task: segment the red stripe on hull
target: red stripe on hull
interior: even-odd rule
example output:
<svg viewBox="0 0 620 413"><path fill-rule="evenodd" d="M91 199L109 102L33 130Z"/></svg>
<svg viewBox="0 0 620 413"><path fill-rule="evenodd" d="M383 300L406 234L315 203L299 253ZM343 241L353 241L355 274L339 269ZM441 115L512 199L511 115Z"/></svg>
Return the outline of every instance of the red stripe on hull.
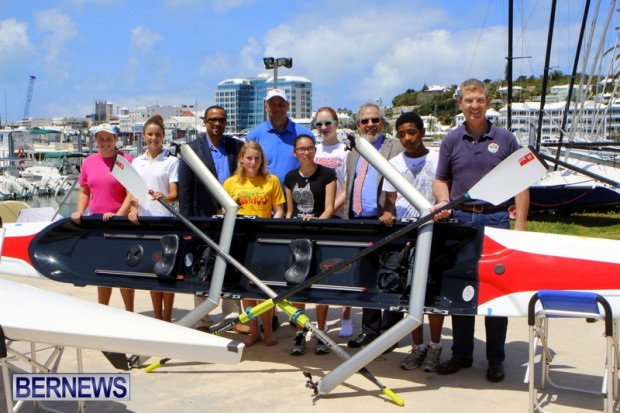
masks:
<svg viewBox="0 0 620 413"><path fill-rule="evenodd" d="M482 256L479 262L479 306L499 297L518 292L536 291L546 289L571 290L617 290L620 285L620 265L616 263L605 262L583 259L578 259L540 254L511 249L504 246L485 235L484 239Z"/></svg>
<svg viewBox="0 0 620 413"><path fill-rule="evenodd" d="M32 265L29 255L28 249L31 242L37 234L30 234L32 235L18 236L13 236L5 237L2 248L2 256L17 258L22 260L26 262L30 265Z"/></svg>

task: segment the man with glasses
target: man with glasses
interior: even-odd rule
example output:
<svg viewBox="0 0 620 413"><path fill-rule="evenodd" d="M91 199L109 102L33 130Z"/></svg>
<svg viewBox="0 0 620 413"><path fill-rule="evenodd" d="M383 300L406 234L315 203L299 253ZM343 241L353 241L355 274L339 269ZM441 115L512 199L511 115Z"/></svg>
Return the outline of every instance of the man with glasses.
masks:
<svg viewBox="0 0 620 413"><path fill-rule="evenodd" d="M383 184L383 177L376 169L360 156L357 151L351 151L347 157L346 166L346 182L345 213L351 219L368 219L377 220L383 213L383 207L385 203L385 194L382 190ZM357 125L360 136L370 142L388 161L403 151L403 147L398 140L385 137L383 133L385 122L379 106L373 103L366 103L359 108L357 116ZM390 328L402 318L402 313L396 312L384 311L383 316L381 310L364 308L362 315L362 333L348 342L348 347L353 348L363 347L371 342L382 332Z"/></svg>
<svg viewBox="0 0 620 413"><path fill-rule="evenodd" d="M280 89L274 89L269 91L264 100L265 109L267 114L267 120L250 131L247 136L246 140L254 140L258 142L264 150L267 161L267 170L278 177L282 186L284 186L284 178L289 171L299 168L299 162L293 153L294 147L294 140L300 135L306 135L313 136L312 132L308 129L292 121L288 116L289 102L285 91Z"/></svg>
<svg viewBox="0 0 620 413"><path fill-rule="evenodd" d="M224 108L220 106L212 106L206 109L203 119L206 130L205 136L197 139L188 144L221 184L234 173L237 163L237 157L244 142L224 134L226 128L227 114ZM179 163L179 180L178 184L179 190L179 207L180 213L187 217L207 217L217 214L220 207L215 198L194 173L182 158ZM222 311L225 318L236 318L240 309L238 300L222 300ZM195 325L199 330L207 331L212 323L211 319L208 315ZM204 298L195 296L194 302L196 306L203 302ZM244 326L239 326L236 331L246 333Z"/></svg>

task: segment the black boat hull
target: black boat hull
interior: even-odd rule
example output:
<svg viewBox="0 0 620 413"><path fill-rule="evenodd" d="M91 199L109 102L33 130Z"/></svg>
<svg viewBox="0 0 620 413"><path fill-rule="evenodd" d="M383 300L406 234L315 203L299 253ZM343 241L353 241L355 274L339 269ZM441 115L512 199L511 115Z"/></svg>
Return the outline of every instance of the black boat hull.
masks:
<svg viewBox="0 0 620 413"><path fill-rule="evenodd" d="M105 222L96 217L86 217L79 226L67 219L53 223L35 237L28 249L33 268L48 278L80 286L95 285L209 295L213 258L204 241L194 234L181 222L172 218L141 218L141 225L133 225L124 217ZM309 240L312 247L309 261L303 262L302 281L358 253L406 224L388 228L375 221L353 220L329 220L237 219L230 254L278 294L286 292L293 284L286 280L295 261L290 245L293 240ZM446 313L476 314L477 299L463 301L462 292L465 285L473 285L478 290L478 266L484 237L483 231L466 225L446 223L435 224L426 299L428 310ZM379 289L377 281L380 255L388 251L400 251L408 242L415 246L416 230L408 235L356 261L309 288L293 296L290 301L401 310L408 309L408 294ZM221 290L223 297L244 298L265 298L264 293L229 264ZM222 220L217 218L205 218L191 221L215 242L219 239Z"/></svg>

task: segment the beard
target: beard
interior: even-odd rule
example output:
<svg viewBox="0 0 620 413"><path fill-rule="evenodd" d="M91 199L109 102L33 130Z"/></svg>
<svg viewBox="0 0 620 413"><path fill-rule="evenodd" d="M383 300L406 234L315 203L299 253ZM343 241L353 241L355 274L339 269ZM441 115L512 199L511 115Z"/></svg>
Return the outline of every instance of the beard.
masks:
<svg viewBox="0 0 620 413"><path fill-rule="evenodd" d="M361 136L368 141L368 142L373 143L379 138L381 134L379 133L378 133L374 135L365 134Z"/></svg>

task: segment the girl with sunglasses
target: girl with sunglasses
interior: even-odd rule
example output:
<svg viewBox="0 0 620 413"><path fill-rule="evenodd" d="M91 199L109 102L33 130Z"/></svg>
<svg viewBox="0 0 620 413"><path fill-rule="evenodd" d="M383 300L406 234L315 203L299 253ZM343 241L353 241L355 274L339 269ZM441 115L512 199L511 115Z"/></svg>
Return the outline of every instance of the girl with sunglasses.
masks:
<svg viewBox="0 0 620 413"><path fill-rule="evenodd" d="M345 143L339 141L337 133L339 125L339 120L336 111L330 107L323 107L317 110L315 125L323 142L317 145L314 161L318 164L335 169L336 175L336 192L333 218L345 218L344 208L345 196L345 179L346 173L345 169L347 154ZM351 307L343 307L341 323L340 337L350 337L353 333L351 318ZM317 310L317 323L322 330L326 322L328 306L323 306L325 307Z"/></svg>

